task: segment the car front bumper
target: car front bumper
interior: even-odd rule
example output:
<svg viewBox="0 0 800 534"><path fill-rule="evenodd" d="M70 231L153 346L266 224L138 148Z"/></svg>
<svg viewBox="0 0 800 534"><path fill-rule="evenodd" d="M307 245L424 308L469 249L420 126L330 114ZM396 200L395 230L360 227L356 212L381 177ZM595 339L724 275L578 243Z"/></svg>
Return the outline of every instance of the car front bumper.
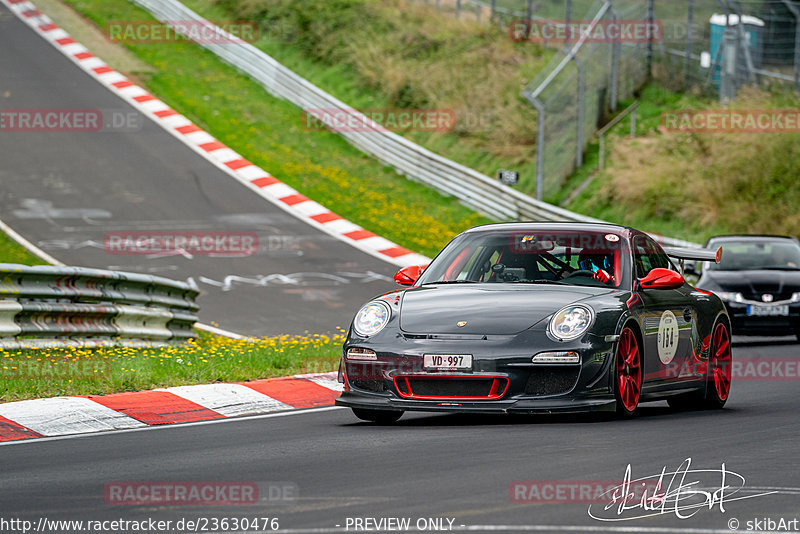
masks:
<svg viewBox="0 0 800 534"><path fill-rule="evenodd" d="M616 409L610 370L616 340L589 334L583 341L567 344L539 339L538 343L523 343L511 337L483 340L475 344L457 340L405 339L396 337L384 345L354 340L345 343L344 354L351 348L368 348L376 353L374 361L353 361L344 356L340 367L340 380L345 382L345 390L335 404L355 408L382 410L493 413L535 413L578 412ZM425 354L470 354L474 358L470 370L431 371L423 367ZM532 362L532 355L549 351L576 351L580 356L580 362L575 364L541 364Z"/></svg>
<svg viewBox="0 0 800 534"><path fill-rule="evenodd" d="M748 314L748 306L762 306L764 305L732 302L724 302L731 321L733 335L791 336L800 334L800 303L793 303L788 305L789 311L788 315L763 316Z"/></svg>
<svg viewBox="0 0 800 534"><path fill-rule="evenodd" d="M600 411L614 412L616 404L612 394L591 398L573 398L567 397L531 399L510 399L486 401L452 401L412 400L389 397L381 397L351 390L342 394L335 402L337 406L376 410L474 413L540 414Z"/></svg>

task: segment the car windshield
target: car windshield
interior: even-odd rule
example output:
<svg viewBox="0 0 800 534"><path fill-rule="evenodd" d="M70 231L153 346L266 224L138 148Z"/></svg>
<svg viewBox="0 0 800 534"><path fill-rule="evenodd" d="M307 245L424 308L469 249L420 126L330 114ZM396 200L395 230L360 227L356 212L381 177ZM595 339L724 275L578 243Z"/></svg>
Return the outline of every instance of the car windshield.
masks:
<svg viewBox="0 0 800 534"><path fill-rule="evenodd" d="M710 264L707 268L711 270L730 271L756 270L760 269L771 270L800 270L800 245L788 240L772 241L765 240L733 241L724 241L714 242L714 246L722 245L723 251L720 264Z"/></svg>
<svg viewBox="0 0 800 534"><path fill-rule="evenodd" d="M424 272L418 283L422 285L429 284L452 284L463 283L574 285L604 287L620 287L624 270L620 244L625 242L623 237L615 233L591 231L505 231L467 232L452 241Z"/></svg>

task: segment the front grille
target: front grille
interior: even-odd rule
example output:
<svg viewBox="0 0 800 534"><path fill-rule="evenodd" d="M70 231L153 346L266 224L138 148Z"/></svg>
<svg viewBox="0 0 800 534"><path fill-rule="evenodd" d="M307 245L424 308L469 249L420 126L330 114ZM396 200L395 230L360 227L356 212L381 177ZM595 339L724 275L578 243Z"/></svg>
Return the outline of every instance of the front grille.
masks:
<svg viewBox="0 0 800 534"><path fill-rule="evenodd" d="M534 368L530 373L525 388L525 394L535 396L555 395L569 392L574 386L577 380L580 369L580 366L547 366L549 367Z"/></svg>
<svg viewBox="0 0 800 534"><path fill-rule="evenodd" d="M508 386L508 379L504 377L474 377L431 375L397 375L395 379L395 385L401 397L408 398L443 399L462 399L491 400L501 398Z"/></svg>
<svg viewBox="0 0 800 534"><path fill-rule="evenodd" d="M782 301L791 299L793 292L790 290L779 291L778 287L768 288L770 287L760 287L755 289L755 292L747 290L742 292L742 295L744 299L761 303L764 302L762 298L764 294L769 294L773 296L773 301Z"/></svg>
<svg viewBox="0 0 800 534"><path fill-rule="evenodd" d="M359 389L374 392L383 392L387 391L385 383L382 379L380 380L373 380L357 379L351 381L351 387Z"/></svg>

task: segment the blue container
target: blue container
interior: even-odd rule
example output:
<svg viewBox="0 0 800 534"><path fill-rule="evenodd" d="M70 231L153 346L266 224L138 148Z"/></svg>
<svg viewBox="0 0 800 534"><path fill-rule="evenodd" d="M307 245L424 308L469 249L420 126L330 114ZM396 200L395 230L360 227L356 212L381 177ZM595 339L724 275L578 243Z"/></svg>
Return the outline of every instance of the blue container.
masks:
<svg viewBox="0 0 800 534"><path fill-rule="evenodd" d="M710 52L711 68L713 68L713 83L719 89L720 79L720 63L722 58L718 56L723 39L726 30L733 32L738 37L739 16L734 14L729 15L721 14L713 14L710 19ZM745 39L747 43L754 68L760 69L763 61L763 41L764 21L754 16L743 15L742 20ZM737 69L747 70L744 54L741 50L737 50ZM715 59L718 64L715 66Z"/></svg>

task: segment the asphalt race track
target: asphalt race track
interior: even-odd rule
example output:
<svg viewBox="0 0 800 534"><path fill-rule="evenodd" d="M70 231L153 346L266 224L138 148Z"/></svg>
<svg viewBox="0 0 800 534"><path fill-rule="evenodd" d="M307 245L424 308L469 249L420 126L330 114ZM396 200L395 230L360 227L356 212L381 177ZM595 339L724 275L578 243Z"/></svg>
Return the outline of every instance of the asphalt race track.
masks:
<svg viewBox="0 0 800 534"><path fill-rule="evenodd" d="M31 521L39 532L141 532L116 526L95 530L51 525L54 520L112 521L117 520L201 521L179 531L230 532L234 529L212 526L215 519L245 518L259 521L257 531L264 532L264 518L277 518L282 533L355 532L368 519L409 518L412 533L420 521L443 518L443 529L479 532L556 532L705 533L766 528L766 520L800 520L798 376L777 376L776 368L797 372L800 347L792 338L734 338L733 360L767 364L767 374L734 379L731 398L723 411L675 413L662 402L643 406L639 418L623 421L591 416L450 416L407 414L391 427L360 423L347 409L327 408L130 431L5 443L0 446L0 532L23 532L11 519ZM330 330L347 324L359 303L391 287L393 267L319 232L254 195L143 117L140 131L97 133L0 133L0 218L33 242L68 264L121 269L192 280L202 289L201 318L231 330L260 335ZM129 106L87 76L15 18L0 15L0 108L100 108L136 113ZM248 258L110 255L101 248L107 231L161 230L255 232L266 246ZM107 502L106 485L163 482L256 483L261 494L257 503L244 505L124 505ZM621 482L629 464L632 479L645 477L651 484L662 470L686 473L664 479L672 491L706 505L691 509L667 504L663 510L645 512L630 501L627 509L607 505L611 498L590 504L561 492L545 497L544 488L593 487ZM515 500L518 480L543 492Z"/></svg>
<svg viewBox="0 0 800 534"><path fill-rule="evenodd" d="M191 279L200 288L201 321L220 323L220 327L252 336L334 331L336 326L346 327L361 303L393 287L394 267L337 240L265 201L219 170L90 77L0 5L0 107L7 109L100 109L128 120L123 127L99 132L0 132L0 218L30 241L66 264L155 274L179 280ZM103 249L106 233L135 231L200 232L231 232L238 235L258 234L259 250L255 255L241 256L112 254Z"/></svg>
<svg viewBox="0 0 800 534"><path fill-rule="evenodd" d="M347 518L442 517L454 519L453 526L489 533L487 526L507 525L505 532L539 531L558 532L577 525L577 532L663 532L695 532L728 531L728 522L735 517L741 522L766 517L775 519L800 517L800 485L796 451L800 435L796 405L798 381L734 381L731 399L723 411L674 413L662 402L644 406L641 416L628 422L580 416L533 417L405 415L395 426L382 427L359 423L347 409L334 408L275 417L230 420L220 423L7 444L0 447L0 507L4 515L30 519L113 520L249 517L278 517L281 530L292 532L335 532L346 526ZM554 504L510 502L509 487L515 481L620 481L630 463L633 479L676 469L689 457L692 469L717 470L712 473L688 473L682 483L713 492L722 484L719 469L725 464L727 486L740 486L732 471L746 478L743 489L722 504L681 512L691 518L679 519L674 511L650 518L612 523L589 518L587 504L564 502ZM260 488L289 485L296 493L294 500L270 501L265 488L258 504L235 506L111 506L104 501L105 484L126 481L217 481L256 482ZM757 344L736 337L733 359L752 358L797 360L798 344L760 339ZM608 517L628 517L642 510L629 510L618 516L614 507ZM602 503L592 507L596 515L603 511Z"/></svg>

